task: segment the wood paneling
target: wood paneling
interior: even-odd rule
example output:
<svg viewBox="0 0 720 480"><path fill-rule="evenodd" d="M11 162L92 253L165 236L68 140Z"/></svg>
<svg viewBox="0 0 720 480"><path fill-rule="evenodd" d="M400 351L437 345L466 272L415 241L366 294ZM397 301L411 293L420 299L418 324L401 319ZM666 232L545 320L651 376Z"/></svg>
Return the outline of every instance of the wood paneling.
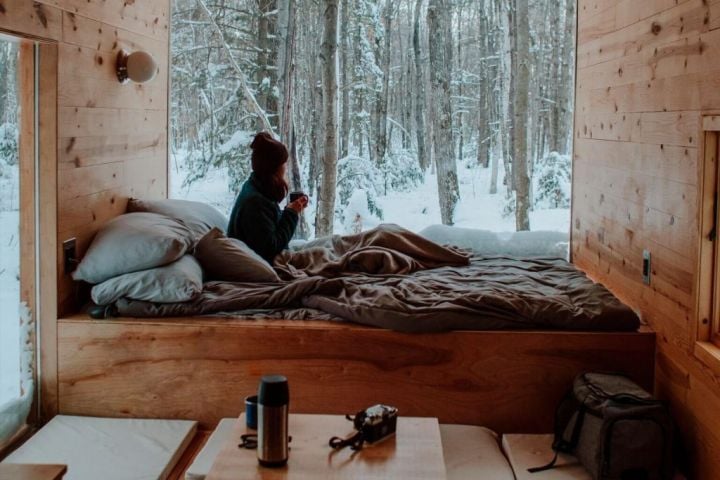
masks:
<svg viewBox="0 0 720 480"><path fill-rule="evenodd" d="M30 0L0 0L0 29L5 31L23 36L35 37L44 39L57 40L61 39L62 19L62 14L61 10L53 6Z"/></svg>
<svg viewBox="0 0 720 480"><path fill-rule="evenodd" d="M54 233L41 235L44 268L54 276L41 288L44 303L53 303L54 321L43 327L43 378L44 410L47 418L57 412L56 310L69 311L77 308L77 287L63 271L61 242L72 237L78 238L78 253L82 255L102 223L123 212L129 195L164 199L167 193L167 103L170 0L144 1L110 0L0 0L0 31L54 43L55 53L53 68L40 76L47 92L41 99L52 112L52 122L41 126L41 145L52 145L52 153L41 166L41 209ZM159 66L157 77L147 85L120 84L116 79L114 70L116 55L122 49L147 51L154 56ZM52 87L44 79L46 74L54 82Z"/></svg>
<svg viewBox="0 0 720 480"><path fill-rule="evenodd" d="M574 160L572 253L574 262L639 312L657 333L658 349L656 372L656 391L669 401L692 460L694 478L720 478L720 372L708 367L695 356L696 303L695 278L697 271L699 196L699 157L703 149L702 126L715 124L712 118L703 119L704 113L720 109L720 1L716 0L580 0ZM649 249L652 255L651 285L642 284L642 250Z"/></svg>
<svg viewBox="0 0 720 480"><path fill-rule="evenodd" d="M97 322L80 316L59 321L60 408L63 413L108 416L183 418L199 420L206 429L225 417L236 417L243 409L243 398L256 390L260 375L279 371L290 379L292 412L345 414L382 401L397 406L404 416L438 416L442 422L484 425L502 432L550 432L556 404L576 374L585 370L623 371L649 387L652 382L655 341L653 333L531 332L452 332L440 334L406 334L348 324L317 321L253 321L219 318L115 319Z"/></svg>

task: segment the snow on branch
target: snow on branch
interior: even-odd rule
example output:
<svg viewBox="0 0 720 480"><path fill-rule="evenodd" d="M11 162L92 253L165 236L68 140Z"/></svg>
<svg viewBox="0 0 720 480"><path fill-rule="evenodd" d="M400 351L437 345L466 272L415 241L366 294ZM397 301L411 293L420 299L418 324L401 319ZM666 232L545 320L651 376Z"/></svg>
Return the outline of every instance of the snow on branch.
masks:
<svg viewBox="0 0 720 480"><path fill-rule="evenodd" d="M239 76L242 89L247 98L252 109L254 110L261 122L265 131L269 132L272 136L277 138L277 135L265 112L260 106L255 96L249 86L244 73L238 64L234 57L231 49L226 41L222 30L215 20L211 12L203 0L197 0L198 5L203 9L220 40L223 47L227 53L232 66L235 69Z"/></svg>

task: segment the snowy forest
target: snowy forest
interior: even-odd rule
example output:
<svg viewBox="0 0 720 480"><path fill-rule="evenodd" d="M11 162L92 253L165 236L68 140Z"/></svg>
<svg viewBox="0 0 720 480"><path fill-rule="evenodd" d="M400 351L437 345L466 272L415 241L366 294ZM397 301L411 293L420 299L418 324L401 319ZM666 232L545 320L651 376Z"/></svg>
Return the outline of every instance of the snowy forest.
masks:
<svg viewBox="0 0 720 480"><path fill-rule="evenodd" d="M18 125L19 117L17 91L17 74L18 52L17 45L0 39L0 407L4 402L19 396L20 352L19 327L20 284L19 279L20 254L19 247L19 182L18 149Z"/></svg>
<svg viewBox="0 0 720 480"><path fill-rule="evenodd" d="M306 191L312 200L299 233L304 238L357 231L387 220L415 229L436 223L494 230L568 230L569 220L576 0L174 0L172 26L171 196L209 200L228 213L239 187L249 174L249 144L256 131L270 131L289 147L291 158L288 170L291 189Z"/></svg>

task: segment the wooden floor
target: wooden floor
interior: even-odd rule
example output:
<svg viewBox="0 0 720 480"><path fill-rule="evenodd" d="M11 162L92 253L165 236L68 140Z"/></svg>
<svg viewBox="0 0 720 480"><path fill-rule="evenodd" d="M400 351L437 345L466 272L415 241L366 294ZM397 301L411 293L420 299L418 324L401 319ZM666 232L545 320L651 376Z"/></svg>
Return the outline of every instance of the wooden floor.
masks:
<svg viewBox="0 0 720 480"><path fill-rule="evenodd" d="M646 387L652 389L656 335L649 331L619 333L514 331L460 331L437 334L407 334L346 323L311 321L254 321L208 317L196 318L91 320L81 315L59 320L59 412L64 414L191 419L200 421L203 428L211 428L223 417L236 417L243 409L243 397L254 394L262 374L281 373L289 378L291 393L291 411L299 413L351 413L378 402L398 406L402 415L438 417L441 422L484 425L500 432L550 432L555 406L577 373L590 370L624 372Z"/></svg>

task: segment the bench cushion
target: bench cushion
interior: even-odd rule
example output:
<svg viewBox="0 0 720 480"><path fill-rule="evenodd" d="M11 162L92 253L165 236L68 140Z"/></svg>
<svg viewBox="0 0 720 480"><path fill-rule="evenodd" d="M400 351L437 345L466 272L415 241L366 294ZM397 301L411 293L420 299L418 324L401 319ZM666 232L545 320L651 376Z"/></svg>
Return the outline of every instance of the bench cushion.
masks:
<svg viewBox="0 0 720 480"><path fill-rule="evenodd" d="M543 472L529 473L526 469L545 465L550 462L554 455L552 448L553 434L509 434L503 436L502 445L506 455L511 464L517 480L591 480L591 476L574 456L563 454L559 455L555 468Z"/></svg>
<svg viewBox="0 0 720 480"><path fill-rule="evenodd" d="M483 427L459 425L439 425L448 480L482 479L493 480L514 480L512 471L500 448L497 434ZM227 439L231 434L236 418L228 418L221 420L203 448L186 472L184 480L203 480L210 470L215 459Z"/></svg>
<svg viewBox="0 0 720 480"><path fill-rule="evenodd" d="M441 424L440 429L447 475L447 480L475 480L479 479L498 480L514 480L513 472L500 447L498 435L494 432L484 427L463 425Z"/></svg>
<svg viewBox="0 0 720 480"><path fill-rule="evenodd" d="M165 479L196 432L197 423L193 421L170 420L117 419L60 415L55 417L18 449L7 457L3 462L26 464L64 464L69 467L64 480L90 480Z"/></svg>
<svg viewBox="0 0 720 480"><path fill-rule="evenodd" d="M185 474L185 480L204 480L206 476L209 472L216 457L218 455L227 439L230 437L234 425L237 420L236 418L225 418L220 421L202 449L188 468Z"/></svg>

